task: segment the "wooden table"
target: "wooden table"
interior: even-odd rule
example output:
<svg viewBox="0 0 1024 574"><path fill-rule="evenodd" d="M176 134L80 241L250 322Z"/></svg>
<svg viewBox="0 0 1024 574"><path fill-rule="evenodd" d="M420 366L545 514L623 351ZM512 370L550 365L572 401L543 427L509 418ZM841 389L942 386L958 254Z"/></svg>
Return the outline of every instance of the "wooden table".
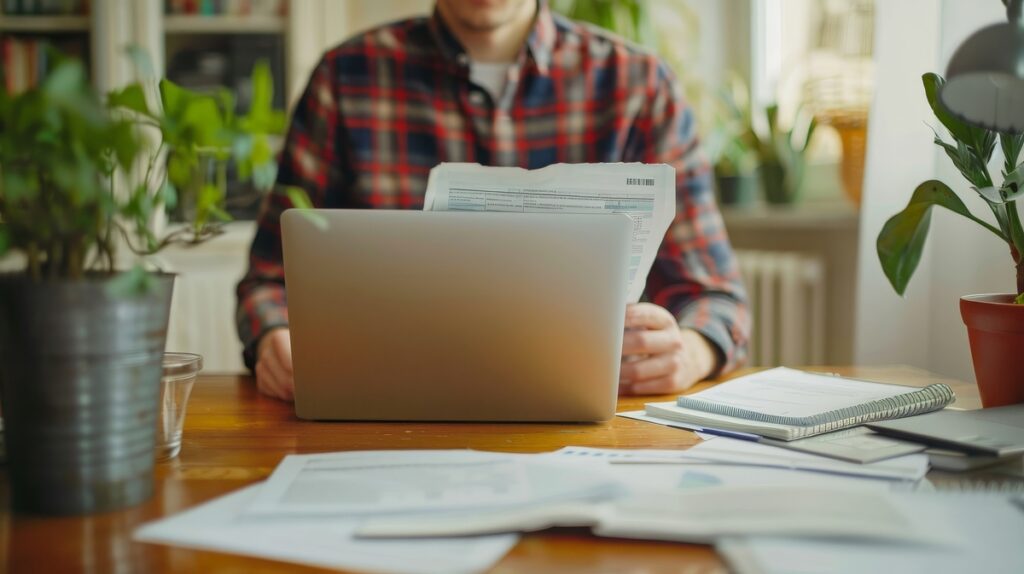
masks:
<svg viewBox="0 0 1024 574"><path fill-rule="evenodd" d="M700 440L692 433L618 417L605 424L327 423L301 421L294 416L291 405L258 395L249 377L203 376L196 384L187 410L182 451L176 459L156 465L155 497L140 506L123 511L82 517L50 518L11 514L6 468L0 473L0 569L12 572L238 572L319 571L313 568L234 555L131 542L131 533L136 525L183 510L266 478L285 454L370 449L441 449L464 448L512 452L552 451L567 445L624 448L686 448ZM726 569L712 548L707 546L597 538L582 529L563 529L528 535L497 565L495 572L718 572ZM914 368L814 368L880 381L922 385L940 380ZM963 407L977 407L977 393L972 385L954 384ZM620 399L619 411L642 409L644 401L672 399L670 396Z"/></svg>

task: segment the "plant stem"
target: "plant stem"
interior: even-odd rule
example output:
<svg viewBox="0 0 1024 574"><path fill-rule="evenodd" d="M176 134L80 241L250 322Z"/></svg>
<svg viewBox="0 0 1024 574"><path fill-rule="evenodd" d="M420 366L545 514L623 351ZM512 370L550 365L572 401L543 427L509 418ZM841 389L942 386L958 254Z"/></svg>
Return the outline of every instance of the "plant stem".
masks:
<svg viewBox="0 0 1024 574"><path fill-rule="evenodd" d="M1024 293L1024 263L1019 263L1016 267L1016 273L1017 295L1020 296Z"/></svg>
<svg viewBox="0 0 1024 574"><path fill-rule="evenodd" d="M150 158L146 172L144 177L143 184L149 190L149 184L150 178L156 162L163 150L165 146L164 142L161 142L154 154Z"/></svg>
<svg viewBox="0 0 1024 574"><path fill-rule="evenodd" d="M36 283L42 279L42 273L39 249L37 245L33 242L28 244L26 251L28 262L29 275Z"/></svg>

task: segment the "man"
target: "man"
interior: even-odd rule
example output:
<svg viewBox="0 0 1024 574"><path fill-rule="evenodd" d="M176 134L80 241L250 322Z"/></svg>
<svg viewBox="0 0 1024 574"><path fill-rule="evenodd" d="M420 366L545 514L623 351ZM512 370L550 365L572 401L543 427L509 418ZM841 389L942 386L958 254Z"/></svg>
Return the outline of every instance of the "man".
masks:
<svg viewBox="0 0 1024 574"><path fill-rule="evenodd" d="M295 110L281 162L278 183L304 188L317 207L344 208L421 209L429 170L440 162L476 162L486 165L538 168L557 162L627 162L668 163L677 169L677 215L662 244L646 283L645 302L627 307L619 391L628 394L662 394L680 391L703 379L733 368L744 356L750 324L737 267L712 196L708 167L698 154L693 113L683 101L668 70L656 58L608 34L552 14L545 0L437 0L434 15L384 26L359 35L324 55ZM251 252L250 269L238 288L238 321L247 365L254 369L260 392L290 401L294 388L278 216L291 204L285 195L274 193L265 204Z"/></svg>

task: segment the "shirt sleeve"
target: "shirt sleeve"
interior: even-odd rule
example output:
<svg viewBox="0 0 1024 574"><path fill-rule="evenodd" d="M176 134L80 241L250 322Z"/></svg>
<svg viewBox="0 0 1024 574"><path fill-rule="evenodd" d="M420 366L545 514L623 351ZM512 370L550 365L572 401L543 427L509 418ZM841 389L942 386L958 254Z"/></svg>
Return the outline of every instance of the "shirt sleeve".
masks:
<svg viewBox="0 0 1024 574"><path fill-rule="evenodd" d="M338 106L330 62L326 57L315 67L307 86L295 108L281 156L275 188L264 200L257 223L257 230L250 250L248 270L237 287L238 304L236 313L238 332L243 345L243 358L247 368L254 369L256 359L255 352L262 336L271 329L288 326L280 220L283 211L294 206L287 194L288 187L295 187L305 191L315 207L322 207L329 202L328 195L338 192L337 187L341 180L337 138L339 127Z"/></svg>
<svg viewBox="0 0 1024 574"><path fill-rule="evenodd" d="M694 329L710 340L719 352L718 375L732 370L745 362L751 326L747 298L741 279L738 266L713 194L710 166L699 150L694 111L684 100L671 73L663 64L651 64L648 105L640 112L626 148L627 161L668 164L676 169L676 214L666 233L647 280L645 294L648 300L667 309L676 316L681 327Z"/></svg>

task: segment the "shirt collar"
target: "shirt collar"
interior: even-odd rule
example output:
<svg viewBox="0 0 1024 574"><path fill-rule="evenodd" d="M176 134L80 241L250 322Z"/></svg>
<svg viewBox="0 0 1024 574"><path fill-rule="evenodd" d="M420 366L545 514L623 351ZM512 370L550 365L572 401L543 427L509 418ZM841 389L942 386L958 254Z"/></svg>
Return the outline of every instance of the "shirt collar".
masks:
<svg viewBox="0 0 1024 574"><path fill-rule="evenodd" d="M556 26L547 0L537 0L538 7L532 30L528 36L524 50L536 63L538 71L544 76L548 73L557 35ZM462 65L468 64L468 58L464 48L444 22L436 5L429 22L430 31L442 55L447 61ZM526 54L521 54L517 60L521 60Z"/></svg>

